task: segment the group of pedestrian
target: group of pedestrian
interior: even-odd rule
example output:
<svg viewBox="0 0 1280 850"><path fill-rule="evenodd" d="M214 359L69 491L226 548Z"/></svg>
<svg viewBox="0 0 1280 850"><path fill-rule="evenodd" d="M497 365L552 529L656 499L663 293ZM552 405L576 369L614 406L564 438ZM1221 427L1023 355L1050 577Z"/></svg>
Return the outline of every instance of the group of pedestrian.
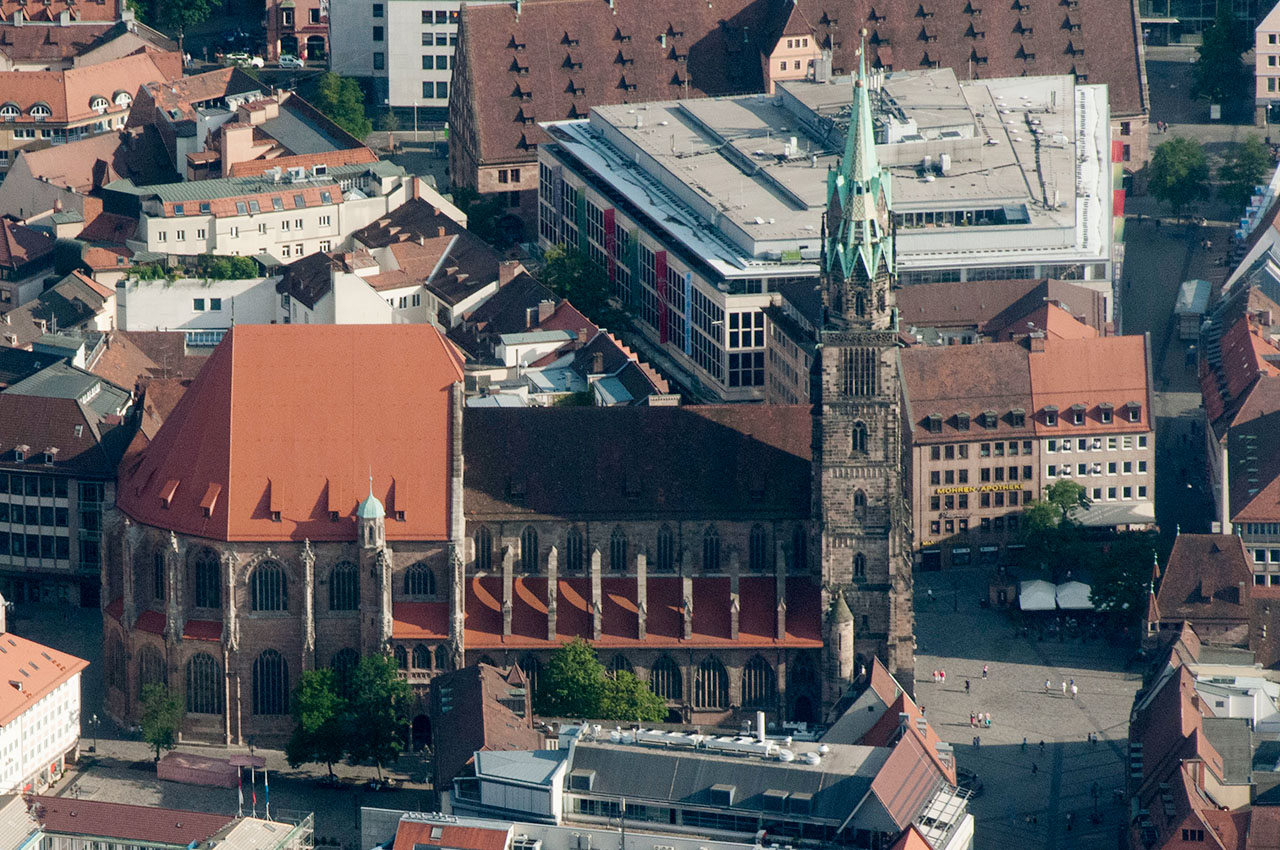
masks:
<svg viewBox="0 0 1280 850"><path fill-rule="evenodd" d="M970 723L971 727L979 727L990 728L992 724L990 713L976 712L971 711L970 716Z"/></svg>
<svg viewBox="0 0 1280 850"><path fill-rule="evenodd" d="M933 682L936 684L945 684L946 678L946 673L945 669L937 669L933 671Z"/></svg>
<svg viewBox="0 0 1280 850"><path fill-rule="evenodd" d="M1156 126L1158 134L1165 134L1168 132L1169 126L1167 122L1161 121L1157 121Z"/></svg>
<svg viewBox="0 0 1280 850"><path fill-rule="evenodd" d="M1077 697L1079 690L1073 678L1068 680L1063 680L1060 685L1062 696L1066 698L1069 694L1073 700ZM1052 687L1051 680L1047 678L1044 682L1044 693L1048 694Z"/></svg>

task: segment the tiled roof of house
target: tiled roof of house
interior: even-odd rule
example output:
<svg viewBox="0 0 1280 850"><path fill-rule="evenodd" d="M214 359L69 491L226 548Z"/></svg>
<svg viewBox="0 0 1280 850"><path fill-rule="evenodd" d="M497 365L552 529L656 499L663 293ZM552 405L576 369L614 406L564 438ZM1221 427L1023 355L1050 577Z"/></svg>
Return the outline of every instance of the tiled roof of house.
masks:
<svg viewBox="0 0 1280 850"><path fill-rule="evenodd" d="M904 829L911 825L923 808L925 803L937 790L945 776L930 753L924 741L913 728L909 727L893 747L890 755L873 780L871 790L899 829Z"/></svg>
<svg viewBox="0 0 1280 850"><path fill-rule="evenodd" d="M1094 339L1046 339L1044 351L1031 351L1028 355L1034 408L1037 412L1036 430L1041 436L1090 434L1100 432L1149 431L1152 427L1149 378L1150 357L1145 336L1114 336ZM1077 405L1085 407L1085 422L1081 425L1071 424L1068 417L1059 415L1057 427L1048 426L1039 412L1052 405L1065 412ZM1102 405L1111 405L1113 421L1105 424L1101 417ZM1131 403L1139 404L1137 421L1130 421L1126 411Z"/></svg>
<svg viewBox="0 0 1280 850"><path fill-rule="evenodd" d="M89 284L82 276L72 274L66 276L31 302L4 313L0 326L0 345L26 348L46 333L55 329L63 331L70 330L87 325L103 312L108 299L103 297L99 284Z"/></svg>
<svg viewBox="0 0 1280 850"><path fill-rule="evenodd" d="M51 262L55 239L50 235L10 220L6 219L0 222L0 267L13 270L26 265L44 260Z"/></svg>
<svg viewBox="0 0 1280 850"><path fill-rule="evenodd" d="M24 21L41 22L57 22L64 11L68 13L72 21L114 21L119 19L122 5L118 0L93 0L93 2L76 2L76 0L52 0L48 3L25 3L20 0L3 0L0 4L0 16L6 21L13 21L15 13L20 13Z"/></svg>
<svg viewBox="0 0 1280 850"><path fill-rule="evenodd" d="M1273 408L1271 412L1259 415L1232 427L1227 436L1228 511L1231 522L1274 522L1280 520L1280 452L1276 448L1274 436L1280 425L1280 408Z"/></svg>
<svg viewBox="0 0 1280 850"><path fill-rule="evenodd" d="M163 149L154 133L140 132L134 133L104 133L81 140L39 150L23 150L18 153L11 172L18 171L17 162L22 161L35 179L84 194L125 176L142 182L161 181L173 177L164 164L168 161L161 153Z"/></svg>
<svg viewBox="0 0 1280 850"><path fill-rule="evenodd" d="M19 125L34 124L41 120L50 123L76 122L97 117L124 114L129 108L128 104L116 104L117 95L126 94L130 101L140 86L147 82L170 80L181 73L181 61L168 61L169 54L144 52L88 66L68 69L63 71L14 71L0 72L0 107L12 104L21 111L13 121ZM43 120L33 113L33 108L42 104L48 111ZM106 101L100 108L95 108L98 97Z"/></svg>
<svg viewBox="0 0 1280 850"><path fill-rule="evenodd" d="M489 517L632 517L745 518L755 516L806 518L810 512L811 417L808 406L768 405L620 408L580 407L525 409L467 409L464 419L464 443L468 448L465 478L467 513L478 521ZM502 445L502 452L485 450Z"/></svg>
<svg viewBox="0 0 1280 850"><path fill-rule="evenodd" d="M35 814L44 832L58 835L89 836L137 842L148 842L174 846L185 846L202 843L234 821L234 816L62 797L36 796L31 798Z"/></svg>
<svg viewBox="0 0 1280 850"><path fill-rule="evenodd" d="M43 26L0 26L0 51L13 63L54 62L73 58L86 51L102 36L112 31L115 27L112 23L106 21L96 24L85 24L73 27Z"/></svg>
<svg viewBox="0 0 1280 850"><path fill-rule="evenodd" d="M1026 0L1021 5L908 0L800 0L794 15L791 0L731 0L708 5L680 0L552 0L539 2L464 7L461 18L457 65L465 79L455 91L467 99L481 162L526 161L544 137L536 122L584 117L591 106L763 90L762 57L772 53L779 38L809 29L818 47L831 50L834 73L845 75L857 67L858 31L867 27L869 66L906 70L940 66L954 68L963 78L1075 74L1083 81L1108 84L1113 114L1143 114L1147 105L1140 60L1135 9L1129 2L1093 2L1070 8L1055 0Z"/></svg>
<svg viewBox="0 0 1280 850"><path fill-rule="evenodd" d="M430 709L435 737L435 775L439 783L450 783L477 751L533 750L542 747L543 735L532 727L532 716L522 717L503 702L523 698L529 684L517 666L505 672L486 664L478 664L434 677L431 682ZM397 845L401 841L397 832Z"/></svg>
<svg viewBox="0 0 1280 850"><path fill-rule="evenodd" d="M1248 621L1253 575L1241 538L1234 535L1184 533L1177 536L1157 592L1156 601L1163 621Z"/></svg>
<svg viewBox="0 0 1280 850"><path fill-rule="evenodd" d="M899 351L911 419L912 437L917 442L956 440L958 434L976 431L992 437L1032 436L1034 427L1031 377L1025 345L1017 343L991 343L978 345L912 347ZM998 416L994 430L979 425L979 416L990 409ZM933 434L927 426L927 418L935 415L942 417L941 431ZM1010 413L1016 409L1024 412L1023 424L1018 427ZM958 414L968 414L967 426Z"/></svg>
<svg viewBox="0 0 1280 850"><path fill-rule="evenodd" d="M30 706L88 667L87 661L10 633L1 633L0 638L0 679L8 684L0 685L0 725L7 726Z"/></svg>
<svg viewBox="0 0 1280 850"><path fill-rule="evenodd" d="M229 67L185 77L165 83L147 83L139 94L140 99L145 97L153 102L155 108L163 112L165 120L170 121L195 118L195 107L213 100L219 100L228 96L261 91L263 85L238 68ZM150 119L146 109L137 112L136 119L143 120ZM136 126L135 114L131 113L127 126Z"/></svg>
<svg viewBox="0 0 1280 850"><path fill-rule="evenodd" d="M154 378L193 380L208 360L213 349L188 346L186 333L179 331L115 331L112 337L123 337L138 347L157 367L153 374Z"/></svg>
<svg viewBox="0 0 1280 850"><path fill-rule="evenodd" d="M392 850L416 850L435 847L451 850L504 850L512 827L498 828L487 828L434 823L402 819L397 829ZM537 748L539 742L533 744L531 748Z"/></svg>
<svg viewBox="0 0 1280 850"><path fill-rule="evenodd" d="M404 520L387 523L389 540L440 540L448 538L449 442L452 387L463 375L439 332L431 325L240 325L230 330L149 445L122 465L117 494L117 506L140 522L215 540L351 540L354 531L350 520L357 502L371 486L390 514L403 512ZM307 452L296 451L300 427L306 430Z"/></svg>
<svg viewBox="0 0 1280 850"><path fill-rule="evenodd" d="M17 445L29 445L29 461L17 464L10 459L0 463L7 470L19 470L33 466L44 467L43 463L33 459L50 448L57 449L51 470L66 474L99 477L112 476L124 449L121 443L127 429L113 419L114 424L75 399L5 393L0 393L0 441L8 450Z"/></svg>

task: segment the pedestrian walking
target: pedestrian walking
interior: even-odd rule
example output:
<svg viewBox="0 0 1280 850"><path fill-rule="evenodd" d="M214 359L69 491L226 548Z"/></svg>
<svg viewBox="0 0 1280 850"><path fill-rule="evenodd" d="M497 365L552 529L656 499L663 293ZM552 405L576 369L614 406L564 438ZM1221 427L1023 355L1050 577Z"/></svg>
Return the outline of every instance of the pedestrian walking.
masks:
<svg viewBox="0 0 1280 850"><path fill-rule="evenodd" d="M970 681L967 679L965 679L964 686L965 693L968 694L970 693Z"/></svg>
<svg viewBox="0 0 1280 850"><path fill-rule="evenodd" d="M1061 690L1064 697L1067 695L1068 687L1067 682L1063 681L1061 684Z"/></svg>
<svg viewBox="0 0 1280 850"><path fill-rule="evenodd" d="M992 723L991 716L989 712L985 715L984 721L985 728L990 728Z"/></svg>
<svg viewBox="0 0 1280 850"><path fill-rule="evenodd" d="M1051 685L1051 681L1047 678L1044 683L1044 692L1046 696L1050 689Z"/></svg>
<svg viewBox="0 0 1280 850"><path fill-rule="evenodd" d="M941 682L944 686L946 681L946 673L945 668L940 670Z"/></svg>
<svg viewBox="0 0 1280 850"><path fill-rule="evenodd" d="M1042 739L1039 743L1039 749L1042 754L1045 750L1045 743Z"/></svg>
<svg viewBox="0 0 1280 850"><path fill-rule="evenodd" d="M1027 746L1027 738L1024 736L1022 740L1021 747L1022 751L1026 752Z"/></svg>
<svg viewBox="0 0 1280 850"><path fill-rule="evenodd" d="M934 596L932 588L927 588L927 598L929 602L933 601Z"/></svg>
<svg viewBox="0 0 1280 850"><path fill-rule="evenodd" d="M1078 687L1072 683L1071 688L1071 697L1074 701L1078 693Z"/></svg>
<svg viewBox="0 0 1280 850"><path fill-rule="evenodd" d="M970 723L971 727L976 726L976 717L975 712L971 711L970 714Z"/></svg>
<svg viewBox="0 0 1280 850"><path fill-rule="evenodd" d="M988 678L989 666L990 665L984 664L982 671L982 679L985 680Z"/></svg>
<svg viewBox="0 0 1280 850"><path fill-rule="evenodd" d="M1036 775L1038 772L1038 766L1036 762L1032 762L1031 771L1032 775Z"/></svg>

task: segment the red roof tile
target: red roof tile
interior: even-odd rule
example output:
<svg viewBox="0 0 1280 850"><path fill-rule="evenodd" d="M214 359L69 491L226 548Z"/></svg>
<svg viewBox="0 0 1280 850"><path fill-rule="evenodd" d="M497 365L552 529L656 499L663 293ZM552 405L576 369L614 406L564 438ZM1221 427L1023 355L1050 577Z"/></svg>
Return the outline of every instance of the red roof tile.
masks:
<svg viewBox="0 0 1280 850"><path fill-rule="evenodd" d="M909 826L943 778L942 772L926 751L925 744L915 731L909 728L898 741L884 764L872 782L871 790L900 829Z"/></svg>
<svg viewBox="0 0 1280 850"><path fill-rule="evenodd" d="M34 796L30 799L35 808L35 815L45 832L66 835L78 835L120 839L125 841L150 842L179 846L202 843L234 821L234 816L88 800L46 796Z"/></svg>
<svg viewBox="0 0 1280 850"><path fill-rule="evenodd" d="M442 848L442 850L504 850L511 827L503 829L491 829L407 820L401 820L397 829L392 850L415 850L421 846Z"/></svg>
<svg viewBox="0 0 1280 850"><path fill-rule="evenodd" d="M30 706L88 667L87 661L10 633L0 633L0 682L21 682L20 687L9 684L0 684L0 726L6 726Z"/></svg>
<svg viewBox="0 0 1280 850"><path fill-rule="evenodd" d="M216 540L351 540L355 532L349 518L373 479L373 491L391 515L403 509L405 520L386 522L388 540L442 540L447 538L451 386L463 377L438 331L429 325L242 325L230 330L147 448L122 468L117 497L118 507L140 522ZM396 507L394 489L411 479L422 482L410 504ZM199 502L212 482L221 485L222 496L208 517ZM160 496L167 484L178 482L169 507ZM339 522L330 519L329 504L338 505ZM298 451L299 440L305 440L307 451Z"/></svg>
<svg viewBox="0 0 1280 850"><path fill-rule="evenodd" d="M392 637L396 639L413 640L443 640L448 638L448 603L416 602L393 602L393 616Z"/></svg>
<svg viewBox="0 0 1280 850"><path fill-rule="evenodd" d="M163 634L166 624L164 615L161 612L153 610L147 610L139 613L135 625L136 630L159 635Z"/></svg>
<svg viewBox="0 0 1280 850"><path fill-rule="evenodd" d="M223 623L219 621L197 620L187 620L182 634L184 639L217 642L221 642L223 631Z"/></svg>

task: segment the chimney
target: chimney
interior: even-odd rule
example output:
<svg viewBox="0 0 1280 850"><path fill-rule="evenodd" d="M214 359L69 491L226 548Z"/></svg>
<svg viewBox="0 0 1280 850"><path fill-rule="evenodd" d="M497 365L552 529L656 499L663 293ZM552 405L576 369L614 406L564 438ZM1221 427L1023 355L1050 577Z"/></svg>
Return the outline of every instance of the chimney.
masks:
<svg viewBox="0 0 1280 850"><path fill-rule="evenodd" d="M524 269L518 260L506 260L500 262L498 273L498 282L500 287L504 286L512 280Z"/></svg>
<svg viewBox="0 0 1280 850"><path fill-rule="evenodd" d="M765 713L764 711L756 711L756 735L759 742L764 743L766 740Z"/></svg>
<svg viewBox="0 0 1280 850"><path fill-rule="evenodd" d="M603 373L604 367L604 353L598 351L593 353L592 358L592 363L591 374L599 374Z"/></svg>
<svg viewBox="0 0 1280 850"><path fill-rule="evenodd" d="M442 225L437 226L437 237L444 237L446 234L446 228Z"/></svg>
<svg viewBox="0 0 1280 850"><path fill-rule="evenodd" d="M8 603L1 594L0 597L0 634L3 634L7 632L7 623Z"/></svg>
<svg viewBox="0 0 1280 850"><path fill-rule="evenodd" d="M555 304L549 300L542 300L538 306L538 324L550 318L555 311Z"/></svg>
<svg viewBox="0 0 1280 850"><path fill-rule="evenodd" d="M577 339L580 344L585 345L588 341L588 333L586 328L580 328L577 332Z"/></svg>
<svg viewBox="0 0 1280 850"><path fill-rule="evenodd" d="M1044 332L1037 332L1028 335L1028 347L1031 352L1045 352L1046 340Z"/></svg>

